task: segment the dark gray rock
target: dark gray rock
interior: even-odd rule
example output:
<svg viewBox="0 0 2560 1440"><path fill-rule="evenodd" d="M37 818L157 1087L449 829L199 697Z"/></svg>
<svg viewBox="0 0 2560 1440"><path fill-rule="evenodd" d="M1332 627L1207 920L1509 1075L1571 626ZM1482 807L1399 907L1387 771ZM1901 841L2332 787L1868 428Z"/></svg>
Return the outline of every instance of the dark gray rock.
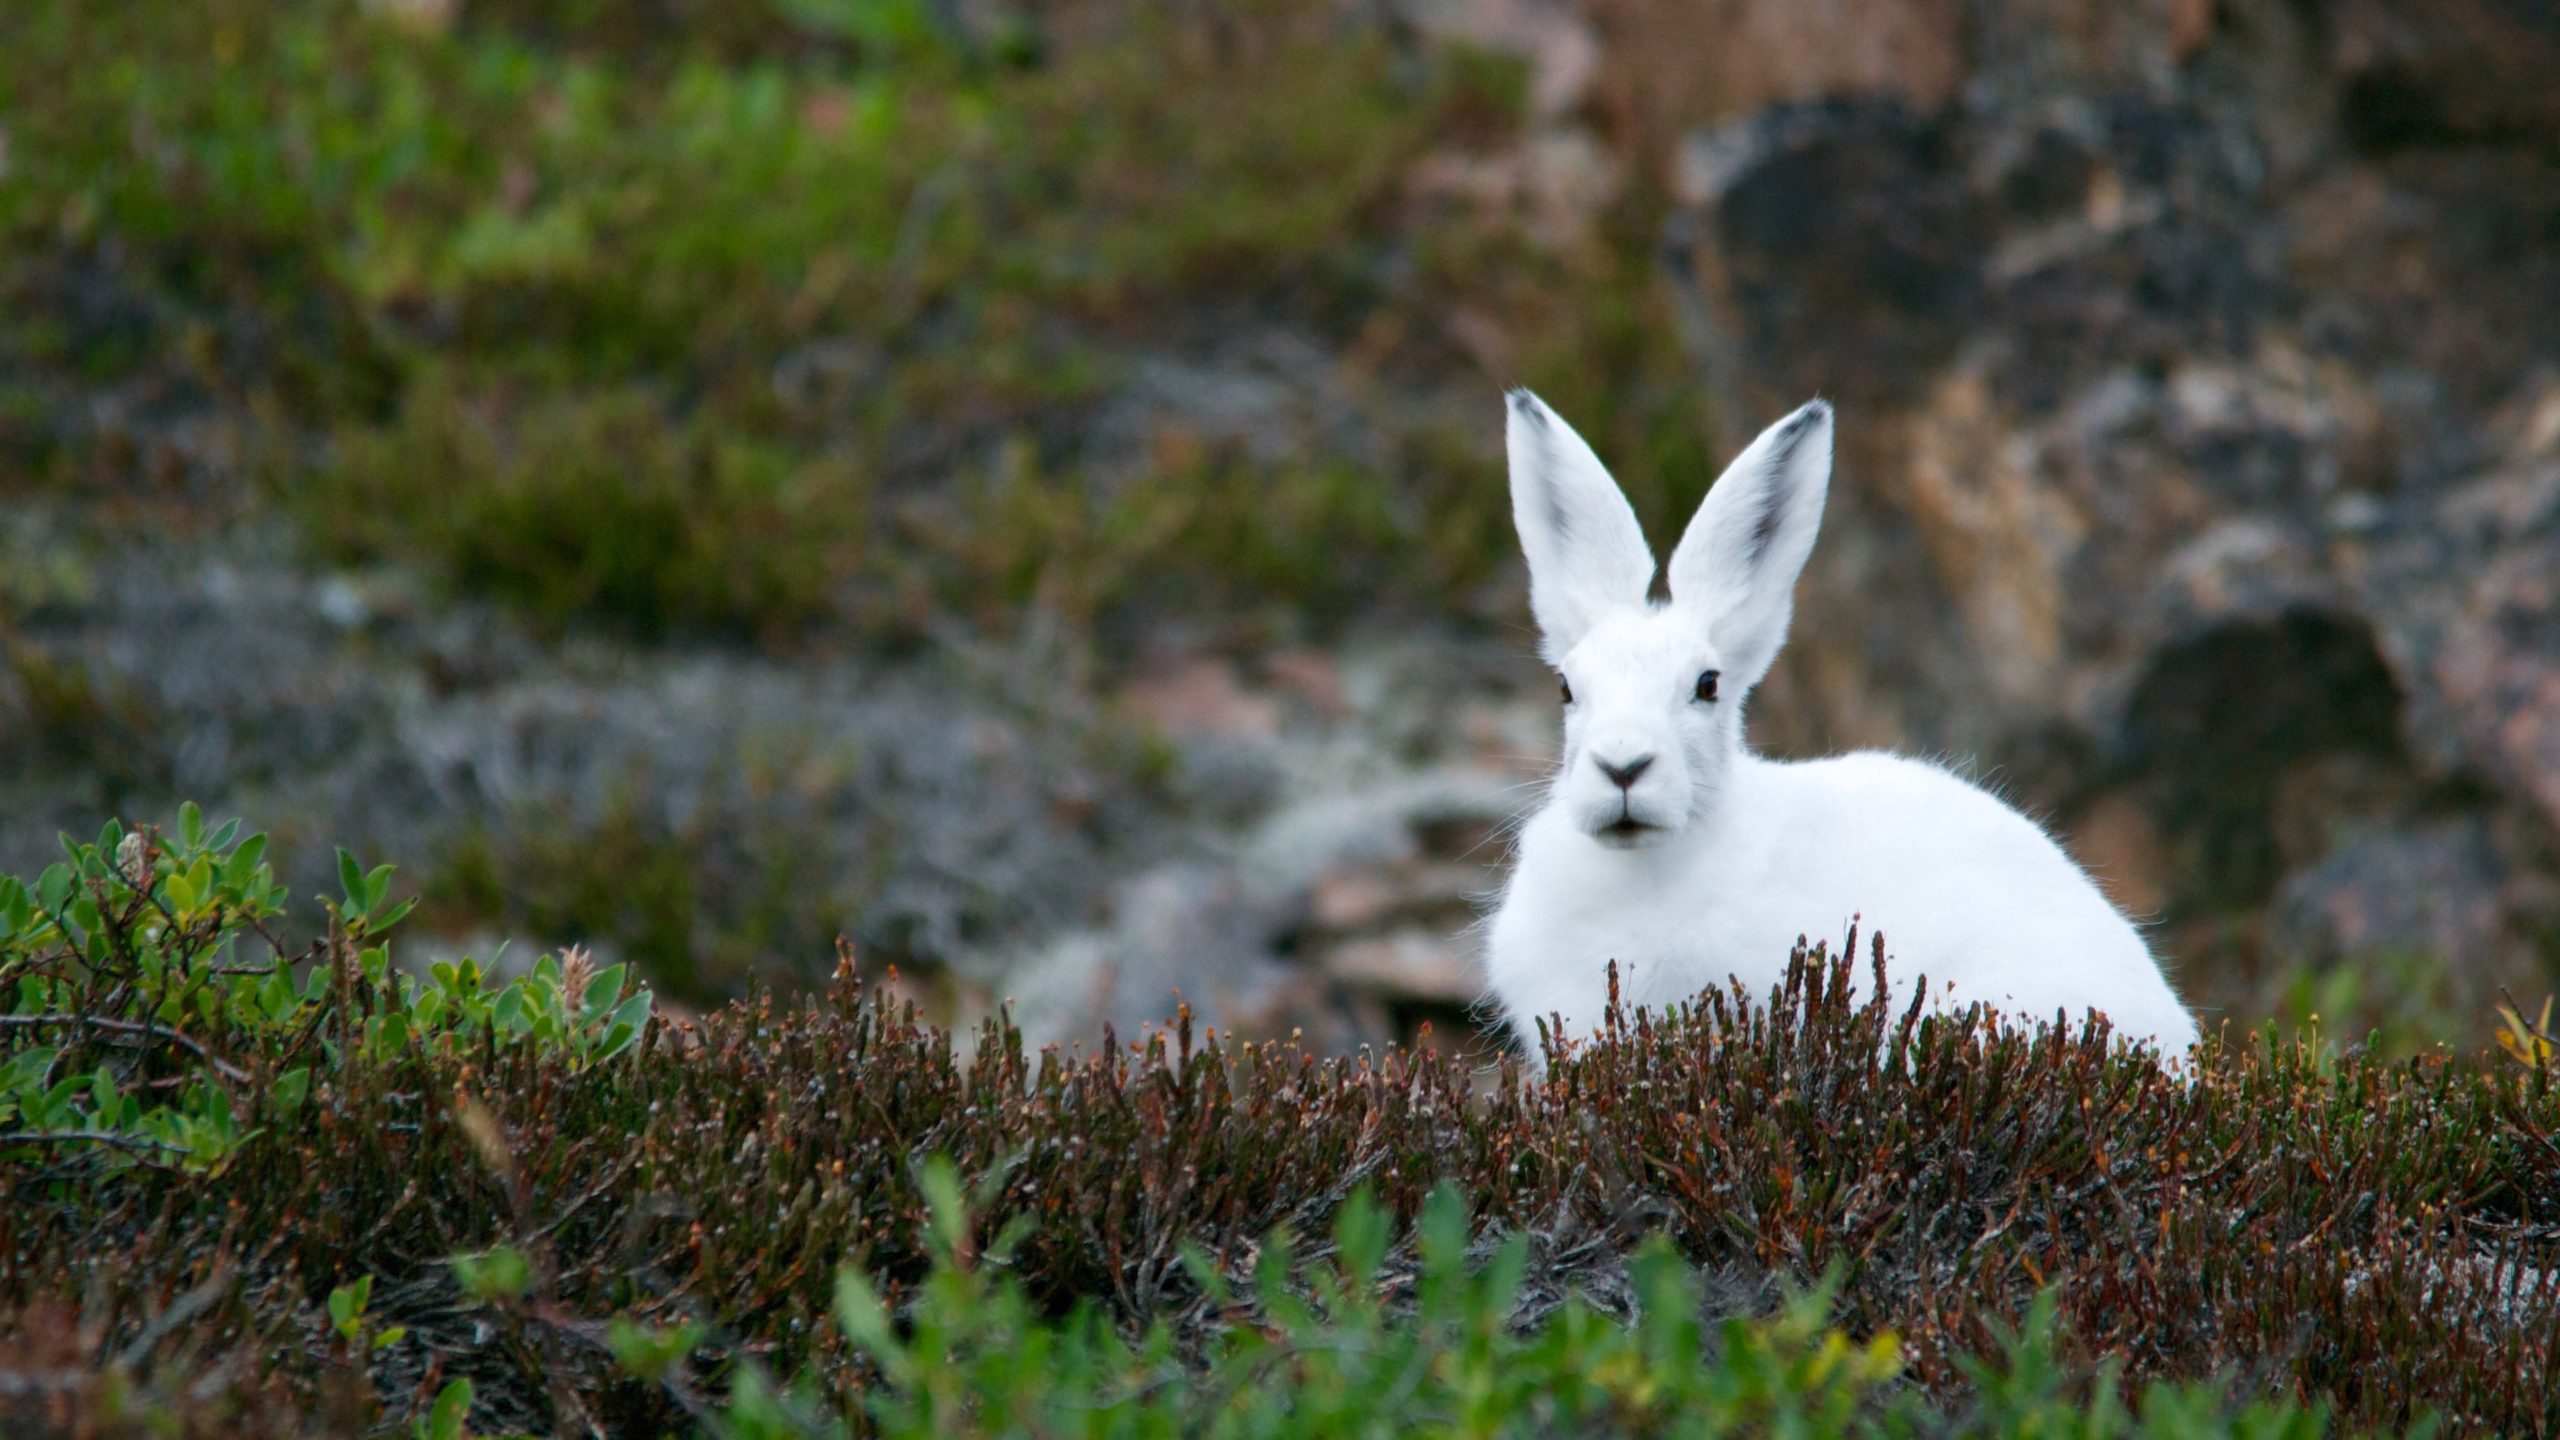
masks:
<svg viewBox="0 0 2560 1440"><path fill-rule="evenodd" d="M1676 170L1688 203L1671 232L1700 355L1732 442L1813 392L1842 399L1840 472L1791 643L1760 710L1763 737L1785 751L1867 742L1994 757L2014 792L2072 825L2092 815L2123 831L2118 795L2137 796L2151 835L2141 844L2177 950L2275 904L2285 937L2335 948L2361 933L2434 948L2485 973L2530 978L2560 942L2531 912L2560 834L2560 120L2548 79L2560 57L2560 12L2528 3L2282 5L2193 7L2203 25L2129 20L2078 50L2035 35L2028 4L1982 4L1962 98L1922 114L1888 94L1789 106L1690 136ZM2343 764L2373 780L2328 793L2309 780ZM2420 813L2456 817L2391 842L2363 827L2415 824ZM2189 967L2209 988L2228 953ZM2417 911L2394 895L2440 886Z"/></svg>

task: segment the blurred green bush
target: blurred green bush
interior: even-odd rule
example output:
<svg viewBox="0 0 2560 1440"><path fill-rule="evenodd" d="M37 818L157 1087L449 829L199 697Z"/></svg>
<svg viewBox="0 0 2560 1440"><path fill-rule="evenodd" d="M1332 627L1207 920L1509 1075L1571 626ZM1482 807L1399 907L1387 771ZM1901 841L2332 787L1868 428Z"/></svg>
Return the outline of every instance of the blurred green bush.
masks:
<svg viewBox="0 0 2560 1440"><path fill-rule="evenodd" d="M1644 197L1622 206L1626 244L1532 245L1518 215L1416 190L1426 158L1496 148L1516 132L1524 79L1518 64L1465 52L1400 50L1383 31L1265 0L1201 10L1167 0L971 34L910 0L808 0L721 7L678 24L653 7L296 3L34 7L0 56L10 167L0 198L0 291L23 323L1 343L0 445L27 475L125 479L155 436L85 428L61 402L80 389L124 385L213 405L243 428L239 466L332 557L400 562L543 618L783 641L831 618L861 633L909 631L938 613L993 619L1036 597L1078 621L1168 605L1325 616L1477 580L1510 552L1490 425L1360 396L1391 452L1248 454L1178 438L1102 472L1086 456L1092 411L1135 366L1265 328L1309 328L1396 387L1538 381L1611 447L1640 498L1707 473L1702 419L1652 292ZM1460 304L1500 334L1516 371L1487 376L1452 328Z"/></svg>

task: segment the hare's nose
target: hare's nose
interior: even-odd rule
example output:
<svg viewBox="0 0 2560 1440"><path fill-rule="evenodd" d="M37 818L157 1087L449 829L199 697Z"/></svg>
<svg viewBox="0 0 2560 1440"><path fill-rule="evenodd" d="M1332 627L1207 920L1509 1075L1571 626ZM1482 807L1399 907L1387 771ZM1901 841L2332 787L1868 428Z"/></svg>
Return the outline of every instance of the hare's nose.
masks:
<svg viewBox="0 0 2560 1440"><path fill-rule="evenodd" d="M1621 764L1616 764L1594 757L1595 763L1621 791L1630 790L1637 781L1654 762L1655 756L1643 755Z"/></svg>

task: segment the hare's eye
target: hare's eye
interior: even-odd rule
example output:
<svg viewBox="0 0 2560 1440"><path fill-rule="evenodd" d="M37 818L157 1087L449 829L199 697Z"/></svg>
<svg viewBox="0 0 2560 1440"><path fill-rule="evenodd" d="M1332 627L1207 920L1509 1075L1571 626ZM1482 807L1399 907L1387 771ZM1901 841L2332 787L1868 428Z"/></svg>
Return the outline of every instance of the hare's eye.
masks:
<svg viewBox="0 0 2560 1440"><path fill-rule="evenodd" d="M1561 689L1562 703L1568 705L1573 704L1574 698L1569 679L1559 676Z"/></svg>
<svg viewBox="0 0 2560 1440"><path fill-rule="evenodd" d="M1702 672L1697 679L1694 698L1702 702L1714 702L1718 697L1718 681L1721 672L1711 669Z"/></svg>

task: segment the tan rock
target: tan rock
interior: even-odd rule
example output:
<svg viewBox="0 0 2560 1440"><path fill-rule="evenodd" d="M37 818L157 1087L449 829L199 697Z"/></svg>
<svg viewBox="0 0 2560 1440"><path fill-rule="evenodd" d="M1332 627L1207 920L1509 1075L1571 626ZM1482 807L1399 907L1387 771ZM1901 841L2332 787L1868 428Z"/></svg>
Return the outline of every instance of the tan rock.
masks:
<svg viewBox="0 0 2560 1440"><path fill-rule="evenodd" d="M1472 950L1460 940L1429 931L1406 929L1384 936L1348 941L1330 948L1325 957L1325 969L1345 984L1382 991L1399 997L1455 1004L1470 1003L1483 992L1483 983Z"/></svg>
<svg viewBox="0 0 2560 1440"><path fill-rule="evenodd" d="M1952 100L1967 73L1962 6L1952 0L1592 0L1590 10L1601 35L1605 62L1601 89L1611 110L1653 148L1692 126L1720 122L1784 102L1860 95L1891 96L1925 112Z"/></svg>
<svg viewBox="0 0 2560 1440"><path fill-rule="evenodd" d="M2161 914L2168 902L2168 859L2164 842L2142 802L2130 792L2119 790L2102 795L2073 820L2065 838L2068 851L2089 871L2112 904L2138 922Z"/></svg>
<svg viewBox="0 0 2560 1440"><path fill-rule="evenodd" d="M1223 658L1205 657L1130 684L1120 696L1129 709L1159 731L1176 736L1217 736L1267 740L1278 735L1281 721L1280 705L1272 696L1245 689L1233 664Z"/></svg>
<svg viewBox="0 0 2560 1440"><path fill-rule="evenodd" d="M1404 900L1403 890L1388 874L1376 868L1328 871L1315 882L1310 895L1310 912L1313 923L1327 931L1344 932L1366 929L1387 919Z"/></svg>

